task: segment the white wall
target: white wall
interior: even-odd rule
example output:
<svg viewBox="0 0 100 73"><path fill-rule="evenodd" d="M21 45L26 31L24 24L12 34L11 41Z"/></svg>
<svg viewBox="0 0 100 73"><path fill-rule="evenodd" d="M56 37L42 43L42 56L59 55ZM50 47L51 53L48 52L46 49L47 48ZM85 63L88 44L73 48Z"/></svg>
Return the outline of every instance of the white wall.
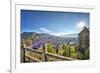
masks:
<svg viewBox="0 0 100 73"><path fill-rule="evenodd" d="M0 0L0 10L1 8L0 13L0 73L8 73L8 71L10 66L9 62L10 64L10 1L8 0ZM100 9L99 11L100 7L99 0L34 0L32 1L39 2L49 2L58 3L62 3L77 4L81 4L79 5L83 4L94 5L96 6L96 25L95 23L96 27L96 33L95 37L96 35L95 41L96 39L96 49L95 47L97 56L96 58L97 62L97 66L95 67L79 68L72 68L60 70L54 70L50 71L46 70L47 71L42 73L57 73L55 72L60 73L99 73L100 69L100 56L99 58L100 54L100 50L99 45L100 35L99 31L100 33ZM28 1L30 0L26 0Z"/></svg>

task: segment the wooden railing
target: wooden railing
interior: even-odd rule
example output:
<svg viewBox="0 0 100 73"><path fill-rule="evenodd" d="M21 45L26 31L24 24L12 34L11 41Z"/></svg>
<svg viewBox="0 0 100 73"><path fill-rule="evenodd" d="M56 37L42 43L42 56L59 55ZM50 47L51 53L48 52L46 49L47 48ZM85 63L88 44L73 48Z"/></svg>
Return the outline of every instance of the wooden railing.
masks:
<svg viewBox="0 0 100 73"><path fill-rule="evenodd" d="M67 57L61 56L56 54L48 53L48 52L44 50L45 51L40 51L26 47L24 48L22 48L23 54L23 62L31 61L36 62L40 62L53 61L68 61L77 60L69 57ZM39 55L38 58L34 56L35 54Z"/></svg>

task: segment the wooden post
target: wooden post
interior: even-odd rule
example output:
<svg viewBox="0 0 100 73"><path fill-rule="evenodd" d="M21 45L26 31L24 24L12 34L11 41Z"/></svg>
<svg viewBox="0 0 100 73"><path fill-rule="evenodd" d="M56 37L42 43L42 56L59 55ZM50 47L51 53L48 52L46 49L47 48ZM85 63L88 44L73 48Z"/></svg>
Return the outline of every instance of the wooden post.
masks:
<svg viewBox="0 0 100 73"><path fill-rule="evenodd" d="M47 43L45 46L45 53L47 53L48 52L47 47Z"/></svg>
<svg viewBox="0 0 100 73"><path fill-rule="evenodd" d="M46 53L42 52L42 62L43 62L47 61L45 59L45 54Z"/></svg>
<svg viewBox="0 0 100 73"><path fill-rule="evenodd" d="M25 58L25 54L26 50L25 49L25 45L24 43L22 47L23 53L23 62L26 62Z"/></svg>
<svg viewBox="0 0 100 73"><path fill-rule="evenodd" d="M71 55L71 49L70 51L71 47L70 49L71 45L70 44L69 49L69 58Z"/></svg>
<svg viewBox="0 0 100 73"><path fill-rule="evenodd" d="M25 57L25 48L23 48L23 62L26 62Z"/></svg>
<svg viewBox="0 0 100 73"><path fill-rule="evenodd" d="M58 55L58 49L57 47L56 52Z"/></svg>
<svg viewBox="0 0 100 73"><path fill-rule="evenodd" d="M44 48L46 48L44 44L43 46L43 50L41 60L42 58L42 62L45 62L46 60L46 56L45 55L46 49Z"/></svg>

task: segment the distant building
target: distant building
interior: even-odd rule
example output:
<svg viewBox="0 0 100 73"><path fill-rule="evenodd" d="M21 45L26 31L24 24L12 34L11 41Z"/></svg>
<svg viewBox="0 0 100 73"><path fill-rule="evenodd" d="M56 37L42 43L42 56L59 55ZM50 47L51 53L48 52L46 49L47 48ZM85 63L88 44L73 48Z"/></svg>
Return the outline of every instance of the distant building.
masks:
<svg viewBox="0 0 100 73"><path fill-rule="evenodd" d="M80 49L81 48L85 49L89 48L89 29L86 27L84 27L82 31L78 34L79 42Z"/></svg>

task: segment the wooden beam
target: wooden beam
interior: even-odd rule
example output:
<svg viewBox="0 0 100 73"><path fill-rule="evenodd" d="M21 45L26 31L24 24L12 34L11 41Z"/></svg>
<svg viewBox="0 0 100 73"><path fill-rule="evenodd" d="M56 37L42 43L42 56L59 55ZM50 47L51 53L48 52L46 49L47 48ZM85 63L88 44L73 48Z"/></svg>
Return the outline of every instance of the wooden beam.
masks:
<svg viewBox="0 0 100 73"><path fill-rule="evenodd" d="M42 62L40 60L34 57L27 54L25 56L29 58L34 61L38 62Z"/></svg>
<svg viewBox="0 0 100 73"><path fill-rule="evenodd" d="M66 57L54 54L48 53L44 54L51 57L59 58L58 59L70 61L75 60L77 60L69 57Z"/></svg>

